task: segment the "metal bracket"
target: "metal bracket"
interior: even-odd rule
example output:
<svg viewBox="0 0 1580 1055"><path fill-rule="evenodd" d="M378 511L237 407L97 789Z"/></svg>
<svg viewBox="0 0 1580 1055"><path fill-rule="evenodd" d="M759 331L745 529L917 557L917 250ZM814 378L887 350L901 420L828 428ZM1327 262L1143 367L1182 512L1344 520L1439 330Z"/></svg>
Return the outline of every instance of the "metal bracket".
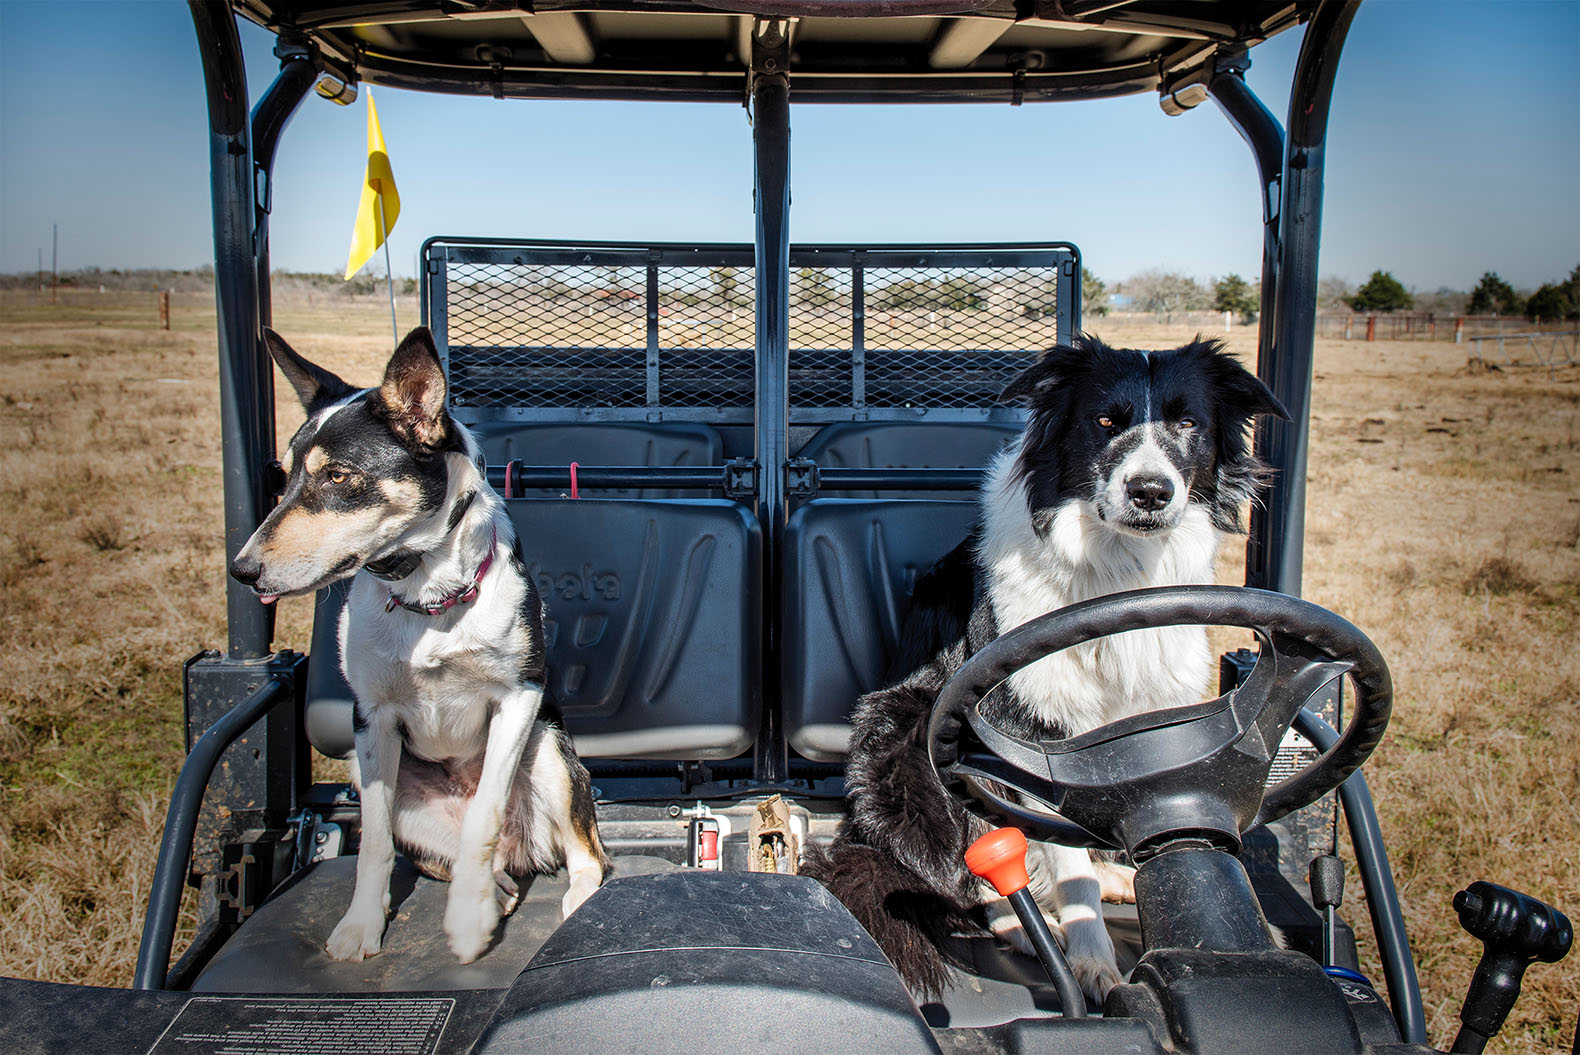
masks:
<svg viewBox="0 0 1580 1055"><path fill-rule="evenodd" d="M256 909L257 861L252 855L244 853L218 876L217 895L221 907L234 913L237 918L245 920Z"/></svg>
<svg viewBox="0 0 1580 1055"><path fill-rule="evenodd" d="M291 821L297 828L295 843L295 869L300 869L310 864L340 856L345 843L345 832L342 825L322 819L313 810L304 808L300 813L292 817Z"/></svg>
<svg viewBox="0 0 1580 1055"><path fill-rule="evenodd" d="M755 459L743 458L736 458L724 464L724 492L727 497L734 499L746 499L755 497L758 493L758 477L759 467Z"/></svg>
<svg viewBox="0 0 1580 1055"><path fill-rule="evenodd" d="M215 876L214 890L221 922L241 922L248 918L290 872L292 844L284 838L288 835L280 829L252 829L245 833L240 841L225 845L221 851L221 867Z"/></svg>
<svg viewBox="0 0 1580 1055"><path fill-rule="evenodd" d="M814 497L818 492L820 485L818 466L814 461L804 458L793 458L785 463L786 482L786 491L789 496L808 498Z"/></svg>
<svg viewBox="0 0 1580 1055"><path fill-rule="evenodd" d="M790 61L790 41L796 19L756 18L753 23L751 36L752 42L748 83L748 99L751 93L751 83L761 77L788 77Z"/></svg>
<svg viewBox="0 0 1580 1055"><path fill-rule="evenodd" d="M1252 64L1247 47L1242 46L1237 48L1221 47L1216 55L1213 68L1215 75L1221 74L1242 75L1251 68Z"/></svg>

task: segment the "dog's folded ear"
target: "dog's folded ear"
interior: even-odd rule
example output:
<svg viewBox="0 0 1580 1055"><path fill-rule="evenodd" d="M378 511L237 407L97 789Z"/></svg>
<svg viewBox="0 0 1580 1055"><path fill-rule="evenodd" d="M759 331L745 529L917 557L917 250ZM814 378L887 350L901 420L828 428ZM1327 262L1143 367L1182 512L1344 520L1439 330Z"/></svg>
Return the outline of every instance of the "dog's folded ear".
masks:
<svg viewBox="0 0 1580 1055"><path fill-rule="evenodd" d="M444 446L449 436L449 421L446 409L447 388L443 371L431 333L427 327L419 326L411 331L401 342L388 364L374 404L403 444L418 454L432 454Z"/></svg>
<svg viewBox="0 0 1580 1055"><path fill-rule="evenodd" d="M1214 341L1201 341L1197 344L1209 349L1209 364L1226 404L1236 413L1247 419L1268 415L1290 421L1289 413L1265 383L1243 366L1223 349L1221 343Z"/></svg>
<svg viewBox="0 0 1580 1055"><path fill-rule="evenodd" d="M266 327L262 331L265 344L271 356L295 391L304 408L310 410L317 404L338 398L355 390L350 385L336 375L309 362L292 349L278 333Z"/></svg>
<svg viewBox="0 0 1580 1055"><path fill-rule="evenodd" d="M1093 346L1102 347L1095 339L1081 334L1072 345L1056 345L1045 351L1037 361L1011 382L1000 394L998 402L1031 404L1041 395L1059 387L1078 374L1093 352Z"/></svg>

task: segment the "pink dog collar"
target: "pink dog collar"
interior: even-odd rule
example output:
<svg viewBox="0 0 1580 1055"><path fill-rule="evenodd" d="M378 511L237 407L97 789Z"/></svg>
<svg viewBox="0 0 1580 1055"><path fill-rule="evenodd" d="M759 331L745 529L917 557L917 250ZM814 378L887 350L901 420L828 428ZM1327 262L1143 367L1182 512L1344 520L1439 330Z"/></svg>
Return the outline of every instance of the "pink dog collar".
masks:
<svg viewBox="0 0 1580 1055"><path fill-rule="evenodd" d="M459 605L474 601L478 595L481 583L492 564L497 543L497 527L493 532L488 554L482 562L473 577L470 585L431 604L418 604L401 600L391 589L386 603L385 612L391 612L397 607L421 614L433 616L441 614Z"/></svg>

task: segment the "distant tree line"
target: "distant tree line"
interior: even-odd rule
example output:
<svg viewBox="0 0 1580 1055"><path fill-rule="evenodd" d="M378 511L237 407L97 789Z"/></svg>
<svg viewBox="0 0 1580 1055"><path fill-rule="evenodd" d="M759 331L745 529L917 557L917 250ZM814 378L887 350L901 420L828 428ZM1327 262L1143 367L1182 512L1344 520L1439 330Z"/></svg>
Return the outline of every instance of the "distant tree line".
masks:
<svg viewBox="0 0 1580 1055"><path fill-rule="evenodd" d="M107 292L153 292L166 290L186 293L207 292L213 289L214 272L211 264L189 269L103 269L92 267L60 272L59 288L96 290L102 287ZM364 295L384 292L384 275L359 273L348 282L339 274L295 272L276 270L271 273L271 283L276 290L309 290L344 296ZM24 289L37 287L41 280L38 270L29 270L11 274L0 274L0 289ZM398 295L414 295L418 289L414 278L397 278L395 282ZM52 276L47 272L42 275L42 284L49 285Z"/></svg>
<svg viewBox="0 0 1580 1055"><path fill-rule="evenodd" d="M1541 323L1580 318L1580 268L1579 264L1565 277L1523 294L1493 271L1486 272L1468 293L1444 287L1427 293L1409 290L1387 270L1377 270L1358 288L1333 275L1318 281L1318 310L1372 313L1411 310L1440 315L1485 315L1522 316ZM1205 283L1173 270L1147 269L1111 286L1090 269L1082 272L1083 314L1089 317L1107 316L1117 295L1128 309L1169 317L1177 313L1204 311L1234 312L1246 325L1255 322L1260 308L1260 284L1232 273ZM979 277L957 275L943 278L902 279L867 289L868 309L892 311L981 311L1003 292ZM207 265L190 269L79 269L59 274L60 287L122 291L206 291L212 287L214 269ZM704 283L664 290L666 300L692 306L711 302L731 309L751 303L751 278L732 267L712 267ZM339 274L275 271L271 277L276 289L321 291L336 296L371 295L383 291L383 276L359 274L347 283ZM815 309L836 304L844 293L833 281L834 269L806 267L792 275L792 299ZM1041 279L1021 287L1012 285L1008 303L1021 314L1035 319L1056 309L1056 281ZM588 294L593 288L573 285L547 273L501 283L517 290L548 299ZM26 289L39 284L38 271L0 274L0 289ZM618 269L610 268L600 288L618 290L622 285ZM416 294L416 279L396 279L398 294ZM472 284L480 293L492 284L482 280Z"/></svg>
<svg viewBox="0 0 1580 1055"><path fill-rule="evenodd" d="M1335 291L1329 284L1337 280L1324 280L1328 296L1319 295L1319 306L1333 307L1332 301L1337 301L1357 312L1372 313L1414 309L1427 312L1446 314L1523 316L1537 322L1580 318L1580 265L1565 279L1544 284L1528 296L1523 296L1495 272L1485 272L1468 295L1445 289L1426 295L1411 294L1389 271L1375 271L1364 285L1353 291Z"/></svg>
<svg viewBox="0 0 1580 1055"><path fill-rule="evenodd" d="M1524 299L1494 272L1485 273L1471 295L1469 311L1474 314L1522 314L1534 321L1555 321L1568 318L1580 318L1580 264L1563 280L1544 284Z"/></svg>

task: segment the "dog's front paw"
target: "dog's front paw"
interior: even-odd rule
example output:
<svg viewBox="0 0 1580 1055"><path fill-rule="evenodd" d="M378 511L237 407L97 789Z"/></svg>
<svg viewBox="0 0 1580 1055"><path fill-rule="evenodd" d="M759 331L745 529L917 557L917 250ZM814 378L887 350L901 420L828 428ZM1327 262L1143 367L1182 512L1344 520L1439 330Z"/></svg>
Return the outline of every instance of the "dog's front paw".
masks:
<svg viewBox="0 0 1580 1055"><path fill-rule="evenodd" d="M486 950L501 919L501 906L491 873L484 888L480 890L472 890L471 885L453 881L444 921L444 928L452 951L462 964L473 962Z"/></svg>
<svg viewBox="0 0 1580 1055"><path fill-rule="evenodd" d="M376 918L352 908L342 919L332 932L325 946L327 954L337 961L356 962L380 952L385 920L381 912Z"/></svg>
<svg viewBox="0 0 1580 1055"><path fill-rule="evenodd" d="M1061 927L1066 958L1075 977L1083 992L1100 1005L1110 990L1122 982L1112 942L1101 920L1074 920Z"/></svg>

